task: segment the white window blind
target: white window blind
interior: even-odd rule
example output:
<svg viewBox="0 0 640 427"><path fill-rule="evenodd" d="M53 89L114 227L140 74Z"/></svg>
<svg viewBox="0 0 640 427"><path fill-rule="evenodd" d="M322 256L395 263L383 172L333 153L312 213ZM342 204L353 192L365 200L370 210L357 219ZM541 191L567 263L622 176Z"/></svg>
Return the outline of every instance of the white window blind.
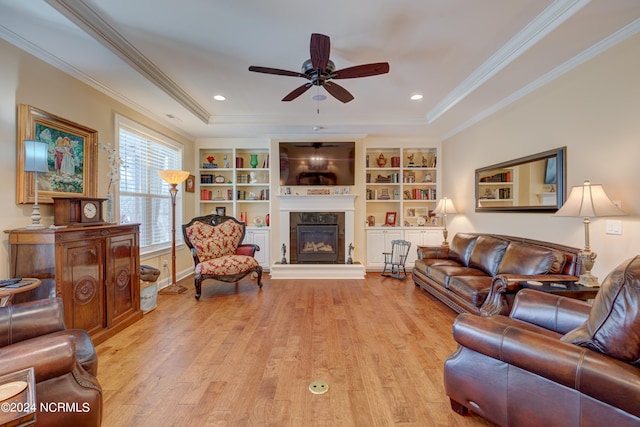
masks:
<svg viewBox="0 0 640 427"><path fill-rule="evenodd" d="M143 254L170 247L172 238L170 185L161 180L158 170L173 169L182 170L182 147L177 143L138 124L126 124L119 123L119 153L123 162L120 169L119 202L121 223L140 223L140 247ZM182 241L182 235L177 228L182 222L182 210L181 193L179 190L176 202L176 240Z"/></svg>

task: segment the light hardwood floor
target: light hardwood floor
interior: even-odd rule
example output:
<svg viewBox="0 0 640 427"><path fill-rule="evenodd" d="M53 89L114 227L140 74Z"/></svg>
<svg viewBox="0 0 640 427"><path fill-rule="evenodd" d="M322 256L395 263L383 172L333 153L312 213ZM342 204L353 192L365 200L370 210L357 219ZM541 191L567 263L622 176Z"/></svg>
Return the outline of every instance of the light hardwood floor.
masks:
<svg viewBox="0 0 640 427"><path fill-rule="evenodd" d="M262 290L246 278L237 285L205 282L201 299L196 302L191 278L182 282L189 290L181 295L158 295L158 306L140 321L98 346L99 368L98 377L103 389L104 404L103 425L108 427L127 426L263 426L490 426L488 422L475 415L462 417L452 412L443 387L443 361L457 348L450 334L455 313L415 286L410 278L402 281L372 273L364 280L270 280L267 273ZM324 394L311 394L309 384L315 380L327 381L330 390Z"/></svg>

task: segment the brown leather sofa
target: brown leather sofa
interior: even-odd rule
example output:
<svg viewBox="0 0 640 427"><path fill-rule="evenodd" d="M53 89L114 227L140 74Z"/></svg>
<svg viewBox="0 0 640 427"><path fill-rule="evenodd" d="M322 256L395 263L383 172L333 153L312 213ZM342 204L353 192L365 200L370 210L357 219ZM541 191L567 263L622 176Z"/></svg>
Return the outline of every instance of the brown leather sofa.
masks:
<svg viewBox="0 0 640 427"><path fill-rule="evenodd" d="M557 244L517 237L500 235L473 233L456 233L449 247L435 246L418 246L418 258L412 272L415 284L431 294L459 313L466 312L487 316L500 313L508 314L516 293L520 289L519 282L529 280L560 282L576 282L580 271L579 249Z"/></svg>
<svg viewBox="0 0 640 427"><path fill-rule="evenodd" d="M84 330L65 328L63 307L61 298L53 298L0 307L0 375L10 374L33 366L36 385L35 395L37 404L36 426L100 426L102 417L102 390L96 378L97 372L97 356L91 339Z"/></svg>
<svg viewBox="0 0 640 427"><path fill-rule="evenodd" d="M581 426L640 426L640 255L623 263L611 272L605 280L593 304L527 289L519 291L509 316L480 317L465 313L458 316L453 326L453 335L460 347L446 360L444 370L445 389L454 410L461 414L471 411L500 426Z"/></svg>

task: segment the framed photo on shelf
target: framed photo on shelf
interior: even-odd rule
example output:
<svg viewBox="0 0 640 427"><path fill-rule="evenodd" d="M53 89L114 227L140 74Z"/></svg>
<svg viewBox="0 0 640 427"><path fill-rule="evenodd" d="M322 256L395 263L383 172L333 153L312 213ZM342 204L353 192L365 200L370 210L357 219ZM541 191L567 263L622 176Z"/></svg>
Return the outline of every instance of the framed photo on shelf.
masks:
<svg viewBox="0 0 640 427"><path fill-rule="evenodd" d="M385 225L390 226L394 226L396 225L397 217L397 213L395 212L387 212L385 218Z"/></svg>
<svg viewBox="0 0 640 427"><path fill-rule="evenodd" d="M53 204L53 197L97 197L97 169L98 131L89 128L28 105L20 104L18 112L17 172L16 195L18 204L35 203L35 186L38 185L39 204ZM34 140L48 144L48 156L47 160L48 172L37 174L37 183L33 173L24 172L25 163L24 140Z"/></svg>
<svg viewBox="0 0 640 427"><path fill-rule="evenodd" d="M434 226L440 226L441 224L440 217L436 216L433 216L429 217L429 225Z"/></svg>
<svg viewBox="0 0 640 427"><path fill-rule="evenodd" d="M224 216L226 216L226 207L216 207L215 210L217 215Z"/></svg>
<svg viewBox="0 0 640 427"><path fill-rule="evenodd" d="M415 217L416 215L416 210L413 208L408 208L406 214L407 217Z"/></svg>
<svg viewBox="0 0 640 427"><path fill-rule="evenodd" d="M193 193L195 190L195 176L193 175L189 175L185 182L185 192L189 192Z"/></svg>

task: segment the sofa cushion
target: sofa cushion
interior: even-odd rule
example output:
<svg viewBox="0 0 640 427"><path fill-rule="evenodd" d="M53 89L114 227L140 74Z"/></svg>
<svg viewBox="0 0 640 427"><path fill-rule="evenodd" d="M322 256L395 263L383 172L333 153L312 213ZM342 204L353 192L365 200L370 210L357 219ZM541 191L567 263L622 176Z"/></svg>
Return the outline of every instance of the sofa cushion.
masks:
<svg viewBox="0 0 640 427"><path fill-rule="evenodd" d="M476 235L464 233L457 233L450 244L449 251L449 259L456 261L465 266L469 266L469 258L476 242L478 236Z"/></svg>
<svg viewBox="0 0 640 427"><path fill-rule="evenodd" d="M506 249L509 244L508 241L489 235L480 235L477 239L469 259L469 267L480 269L487 274L491 276L495 276Z"/></svg>
<svg viewBox="0 0 640 427"><path fill-rule="evenodd" d="M454 293L479 308L484 302L491 288L493 278L488 276L452 276L449 281L448 289Z"/></svg>
<svg viewBox="0 0 640 427"><path fill-rule="evenodd" d="M506 249L498 270L498 274L507 274L530 275L546 274L552 272L558 273L564 260L563 256L555 251L532 245L518 242L512 242Z"/></svg>
<svg viewBox="0 0 640 427"><path fill-rule="evenodd" d="M640 366L640 255L624 262L614 269L605 279L595 299L588 319L582 325L563 336L562 341L568 342L589 348L603 353L615 358Z"/></svg>
<svg viewBox="0 0 640 427"><path fill-rule="evenodd" d="M428 276L435 281L444 285L445 289L449 287L449 281L451 276L486 276L486 274L480 270L459 265L434 265L429 267Z"/></svg>
<svg viewBox="0 0 640 427"><path fill-rule="evenodd" d="M243 226L232 220L228 220L215 226L198 221L194 222L191 226L187 227L186 231L187 237L196 251L198 258L203 261L227 255L233 255L243 236Z"/></svg>

